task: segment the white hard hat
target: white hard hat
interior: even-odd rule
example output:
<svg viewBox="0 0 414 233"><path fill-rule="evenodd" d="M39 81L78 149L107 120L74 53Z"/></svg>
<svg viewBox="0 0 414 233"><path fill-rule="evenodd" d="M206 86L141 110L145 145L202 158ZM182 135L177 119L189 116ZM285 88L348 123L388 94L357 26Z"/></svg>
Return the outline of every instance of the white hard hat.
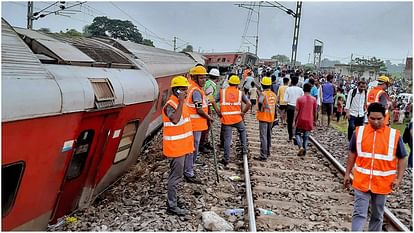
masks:
<svg viewBox="0 0 414 233"><path fill-rule="evenodd" d="M209 73L209 75L210 75L218 77L220 76L220 73L218 69L214 68L212 68Z"/></svg>

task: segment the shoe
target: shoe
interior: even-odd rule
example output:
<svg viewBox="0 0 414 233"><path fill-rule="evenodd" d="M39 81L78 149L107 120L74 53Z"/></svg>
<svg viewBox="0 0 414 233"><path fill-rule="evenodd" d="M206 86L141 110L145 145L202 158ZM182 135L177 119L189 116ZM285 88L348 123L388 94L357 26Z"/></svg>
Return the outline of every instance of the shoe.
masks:
<svg viewBox="0 0 414 233"><path fill-rule="evenodd" d="M304 150L305 149L301 148L298 153L297 156L304 156L305 154L304 155Z"/></svg>
<svg viewBox="0 0 414 233"><path fill-rule="evenodd" d="M227 160L223 159L218 162L222 164L226 167L227 167L229 163Z"/></svg>
<svg viewBox="0 0 414 233"><path fill-rule="evenodd" d="M182 208L185 206L185 202L184 204L180 199L177 198L177 204L176 202L177 207ZM169 207L168 203L168 199L166 202L167 209Z"/></svg>
<svg viewBox="0 0 414 233"><path fill-rule="evenodd" d="M199 148L199 152L204 153L208 153L211 151L209 150L204 146L200 146Z"/></svg>
<svg viewBox="0 0 414 233"><path fill-rule="evenodd" d="M293 138L293 141L294 145L298 145L297 140L296 138Z"/></svg>
<svg viewBox="0 0 414 233"><path fill-rule="evenodd" d="M214 149L212 145L210 143L206 143L204 146L204 148L206 148L208 150L213 150Z"/></svg>
<svg viewBox="0 0 414 233"><path fill-rule="evenodd" d="M195 176L190 177L186 176L184 176L186 182L191 183L197 184L201 184L202 183L201 180L200 180Z"/></svg>
<svg viewBox="0 0 414 233"><path fill-rule="evenodd" d="M262 161L267 161L267 158L264 158L260 156L261 157L256 157L252 158L255 160Z"/></svg>
<svg viewBox="0 0 414 233"><path fill-rule="evenodd" d="M180 216L185 216L187 213L188 212L184 209L177 207L172 207L174 208L167 206L167 212L171 214L174 214Z"/></svg>

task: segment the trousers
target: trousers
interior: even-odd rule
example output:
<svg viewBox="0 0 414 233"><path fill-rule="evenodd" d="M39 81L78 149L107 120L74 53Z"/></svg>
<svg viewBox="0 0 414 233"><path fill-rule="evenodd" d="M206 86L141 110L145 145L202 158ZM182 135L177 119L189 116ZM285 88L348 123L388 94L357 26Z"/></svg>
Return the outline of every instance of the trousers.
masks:
<svg viewBox="0 0 414 233"><path fill-rule="evenodd" d="M299 149L300 148L302 147L304 150L305 155L307 151L307 144L310 133L310 131L306 131L301 129L296 129L295 136Z"/></svg>
<svg viewBox="0 0 414 233"><path fill-rule="evenodd" d="M198 155L199 147L200 140L202 131L193 131L194 143L194 152L189 154L185 156L185 164L184 175L188 177L193 177L194 175L194 173L193 166Z"/></svg>
<svg viewBox="0 0 414 233"><path fill-rule="evenodd" d="M236 128L239 134L239 138L242 148L242 154L248 153L247 152L246 129L243 121L239 121L241 122L231 125L224 125L223 123L224 137L224 159L229 162L230 147L232 139L232 127Z"/></svg>
<svg viewBox="0 0 414 233"><path fill-rule="evenodd" d="M270 156L271 140L272 126L273 122L270 123L268 122L259 121L260 143L261 141L260 157L266 159Z"/></svg>
<svg viewBox="0 0 414 233"><path fill-rule="evenodd" d="M352 137L352 135L357 125L358 126L362 126L364 122L364 116L360 117L356 117L351 115L349 120L348 121L348 141L350 141Z"/></svg>
<svg viewBox="0 0 414 233"><path fill-rule="evenodd" d="M290 141L292 139L294 135L293 134L293 124L294 118L295 106L289 105L287 105L287 111L286 109L287 117L287 126L289 138Z"/></svg>
<svg viewBox="0 0 414 233"><path fill-rule="evenodd" d="M168 206L172 208L176 207L177 205L177 188L178 184L182 181L184 169L184 163L186 156L180 156L182 157L173 158L170 163L170 172L168 180L167 189L167 196Z"/></svg>
<svg viewBox="0 0 414 233"><path fill-rule="evenodd" d="M368 207L371 200L371 213L369 225L368 230L371 231L381 231L382 227L384 211L384 208L386 200L386 195L379 194L375 194L369 191L368 192L364 192L354 189L354 207L352 219L352 231L363 231L364 226L366 222L368 213Z"/></svg>

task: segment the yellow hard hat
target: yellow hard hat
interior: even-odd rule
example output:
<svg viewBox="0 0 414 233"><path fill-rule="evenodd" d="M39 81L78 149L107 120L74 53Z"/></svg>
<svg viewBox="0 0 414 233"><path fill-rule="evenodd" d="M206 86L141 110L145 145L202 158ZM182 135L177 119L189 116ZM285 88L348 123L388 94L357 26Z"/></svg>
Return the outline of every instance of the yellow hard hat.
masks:
<svg viewBox="0 0 414 233"><path fill-rule="evenodd" d="M197 66L192 68L191 68L189 72L191 76L192 75L206 75L208 74L206 69L202 66Z"/></svg>
<svg viewBox="0 0 414 233"><path fill-rule="evenodd" d="M188 87L189 85L189 83L186 77L182 76L178 76L174 77L171 81L171 87Z"/></svg>
<svg viewBox="0 0 414 233"><path fill-rule="evenodd" d="M378 76L377 81L386 83L390 83L390 81L389 77L383 75L379 77Z"/></svg>
<svg viewBox="0 0 414 233"><path fill-rule="evenodd" d="M263 77L262 81L261 79L261 84L263 85L270 86L272 83L272 81L270 77Z"/></svg>
<svg viewBox="0 0 414 233"><path fill-rule="evenodd" d="M232 75L229 79L229 84L234 84L236 85L240 84L240 78L236 75Z"/></svg>

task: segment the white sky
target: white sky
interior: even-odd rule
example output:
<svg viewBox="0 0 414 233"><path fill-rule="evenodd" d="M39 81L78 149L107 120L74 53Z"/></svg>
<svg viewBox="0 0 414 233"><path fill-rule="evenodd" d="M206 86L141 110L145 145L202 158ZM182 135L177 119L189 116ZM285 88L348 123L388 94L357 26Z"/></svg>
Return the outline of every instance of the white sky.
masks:
<svg viewBox="0 0 414 233"><path fill-rule="evenodd" d="M68 17L52 14L38 20L34 21L34 29L47 28L54 32L73 28L79 31L86 25L92 23L94 16L106 16L113 19L129 20L136 25L145 38L153 40L156 47L173 50L173 45L172 41L174 36L178 36L178 47L183 48L187 42L193 45L195 51L206 52L220 52L237 51L241 48L242 37L246 22L248 10L233 5L240 2L142 2L131 1L127 2L113 1L88 1L81 7L74 7L78 12L74 12ZM375 56L393 63L402 63L407 56L412 56L413 40L413 22L412 18L413 6L412 1L398 2L317 2L303 1L297 60L303 63L307 63L310 55L310 62L313 62L313 48L314 38L325 42L322 57L347 63L351 59L351 55L370 57ZM262 58L269 58L273 55L280 54L291 56L291 51L294 23L294 18L276 8L261 8L260 15L258 56ZM1 8L2 17L14 26L26 27L27 1L2 1ZM39 11L54 2L34 1L35 11ZM246 36L254 36L256 32L256 22L251 22ZM278 2L295 11L297 2ZM250 45L250 53L255 51L254 45ZM255 21L257 16L253 14L252 21ZM247 51L247 45L240 49ZM77 2L67 2L68 6ZM255 39L249 38L253 43Z"/></svg>

